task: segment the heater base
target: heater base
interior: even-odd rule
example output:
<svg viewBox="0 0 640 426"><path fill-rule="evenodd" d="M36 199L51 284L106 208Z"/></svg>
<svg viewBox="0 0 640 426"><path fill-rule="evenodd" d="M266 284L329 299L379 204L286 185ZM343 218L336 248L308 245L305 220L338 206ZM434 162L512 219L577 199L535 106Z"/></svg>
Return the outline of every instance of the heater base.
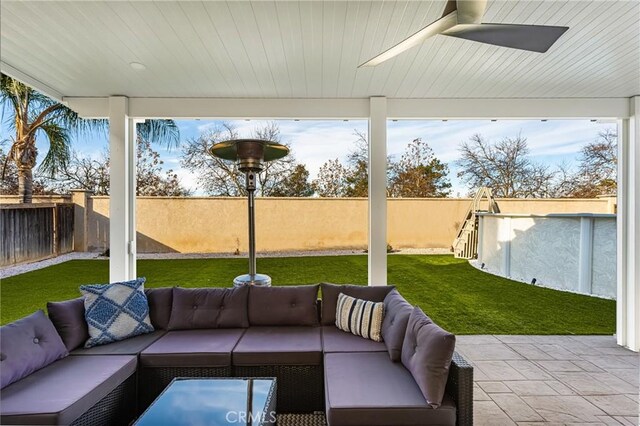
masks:
<svg viewBox="0 0 640 426"><path fill-rule="evenodd" d="M234 287L241 287L249 285L252 286L256 286L267 287L271 286L271 279L268 275L260 274L246 274L238 276L234 280Z"/></svg>

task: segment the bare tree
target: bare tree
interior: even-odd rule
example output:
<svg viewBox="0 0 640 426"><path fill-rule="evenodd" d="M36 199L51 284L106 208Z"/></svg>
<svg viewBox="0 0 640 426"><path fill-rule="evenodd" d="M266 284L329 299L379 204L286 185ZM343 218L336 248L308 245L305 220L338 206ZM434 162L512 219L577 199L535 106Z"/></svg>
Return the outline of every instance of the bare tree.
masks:
<svg viewBox="0 0 640 426"><path fill-rule="evenodd" d="M19 171L16 165L7 155L0 146L0 167L4 167L0 181L0 195L20 195L19 175ZM46 178L37 175L32 177L32 195L42 195L51 194L52 190L45 186Z"/></svg>
<svg viewBox="0 0 640 426"><path fill-rule="evenodd" d="M346 175L344 181L345 186L344 191L344 196L351 197L368 197L368 143L367 134L358 130L354 130L354 136L356 136L354 143L354 148L349 154L347 161Z"/></svg>
<svg viewBox="0 0 640 426"><path fill-rule="evenodd" d="M285 177L281 183L271 192L271 196L280 197L310 197L315 193L312 185L309 181L309 173L304 164L298 164L289 175Z"/></svg>
<svg viewBox="0 0 640 426"><path fill-rule="evenodd" d="M136 194L140 196L189 196L191 192L182 186L176 173L171 168L163 173L162 168L164 162L160 159L160 155L152 149L150 143L144 139L138 138L136 171L137 175L136 190Z"/></svg>
<svg viewBox="0 0 640 426"><path fill-rule="evenodd" d="M482 186L491 188L495 196L506 198L535 198L552 196L554 191L554 180L556 172L550 170L548 166L530 161L527 140L520 135L514 138L505 138L498 142L492 144L477 133L467 142L463 142L460 147L461 158L456 162L460 169L458 175L469 187L470 191Z"/></svg>
<svg viewBox="0 0 640 426"><path fill-rule="evenodd" d="M65 193L72 189L83 189L91 192L96 195L108 195L110 182L109 167L109 155L106 149L98 158L85 157L81 157L78 152L73 151L67 165L58 172L58 174L48 181L48 185L53 188L57 193Z"/></svg>
<svg viewBox="0 0 640 426"><path fill-rule="evenodd" d="M449 172L448 166L435 157L432 149L420 138L416 138L409 144L399 161L392 163L391 168L393 173L389 183L389 189L391 197L447 197L450 192L451 184L447 177Z"/></svg>
<svg viewBox="0 0 640 426"><path fill-rule="evenodd" d="M226 140L238 138L237 130L230 123L224 123L195 138L188 139L183 146L181 165L196 174L199 183L207 194L217 196L246 196L244 173L239 171L235 163L217 158L210 153L211 147L216 143ZM257 193L261 196L271 196L294 170L296 165L295 157L291 153L282 159L265 163L263 171L258 175L258 186ZM274 121L265 126L256 128L251 137L282 143L279 126Z"/></svg>
<svg viewBox="0 0 640 426"><path fill-rule="evenodd" d="M312 183L314 189L317 195L321 197L343 197L347 196L346 189L346 180L348 172L346 168L342 165L337 158L326 162L319 168L318 176Z"/></svg>
<svg viewBox="0 0 640 426"><path fill-rule="evenodd" d="M587 198L595 197L601 195L608 195L615 194L617 189L617 133L611 128L599 133L597 139L583 147L581 151L580 161L577 173L570 178L575 183L567 195L574 197Z"/></svg>
<svg viewBox="0 0 640 426"><path fill-rule="evenodd" d="M110 182L109 159L109 154L106 150L97 158L81 157L77 152L73 152L67 165L52 178L47 180L47 187L58 193L64 193L72 189L84 189L92 192L96 195L109 195ZM163 171L162 167L163 163L158 153L152 149L151 144L138 136L136 151L136 196L189 196L189 191L181 185L177 175L173 170Z"/></svg>

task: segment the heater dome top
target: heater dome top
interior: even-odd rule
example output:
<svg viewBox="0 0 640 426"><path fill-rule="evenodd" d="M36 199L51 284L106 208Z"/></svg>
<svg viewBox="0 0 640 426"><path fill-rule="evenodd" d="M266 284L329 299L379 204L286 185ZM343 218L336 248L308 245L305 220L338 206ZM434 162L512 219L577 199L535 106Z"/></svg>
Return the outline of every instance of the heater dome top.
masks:
<svg viewBox="0 0 640 426"><path fill-rule="evenodd" d="M211 154L215 156L223 159L232 161L255 160L262 162L266 162L276 160L286 156L289 152L289 148L284 145L271 141L256 139L237 139L219 142L213 145L210 150Z"/></svg>

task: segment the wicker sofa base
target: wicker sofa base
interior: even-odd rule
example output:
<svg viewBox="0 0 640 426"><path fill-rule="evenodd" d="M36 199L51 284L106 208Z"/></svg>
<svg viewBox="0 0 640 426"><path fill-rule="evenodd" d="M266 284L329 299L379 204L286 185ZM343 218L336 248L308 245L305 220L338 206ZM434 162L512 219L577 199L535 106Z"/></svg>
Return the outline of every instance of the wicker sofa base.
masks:
<svg viewBox="0 0 640 426"><path fill-rule="evenodd" d="M232 368L228 366L226 367L154 367L156 368L144 367L140 368L139 373L138 397L139 403L137 412L142 413L169 384L173 379L178 377L197 378L220 377L232 377Z"/></svg>
<svg viewBox="0 0 640 426"><path fill-rule="evenodd" d="M235 377L277 377L277 412L282 413L310 413L324 411L324 374L322 365L268 365L264 366L237 366L233 368Z"/></svg>
<svg viewBox="0 0 640 426"><path fill-rule="evenodd" d="M87 411L73 422L71 426L95 426L128 425L135 419L136 413L136 375L135 373L124 381Z"/></svg>
<svg viewBox="0 0 640 426"><path fill-rule="evenodd" d="M451 364L448 378L446 386L446 393L452 397L456 404L457 414L456 425L473 425L473 367L458 353L454 352Z"/></svg>

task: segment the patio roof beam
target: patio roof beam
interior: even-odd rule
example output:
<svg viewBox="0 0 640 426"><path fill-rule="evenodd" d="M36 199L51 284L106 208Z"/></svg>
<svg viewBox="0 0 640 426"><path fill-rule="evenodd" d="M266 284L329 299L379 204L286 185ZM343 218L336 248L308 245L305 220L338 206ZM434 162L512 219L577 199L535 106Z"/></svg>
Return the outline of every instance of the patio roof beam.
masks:
<svg viewBox="0 0 640 426"><path fill-rule="evenodd" d="M495 98L491 99L387 99L387 117L391 119L605 119L629 118L629 98L552 98L548 99L530 98ZM171 98L129 98L129 113L131 117L143 119L153 118L190 119L196 118L229 119L369 119L369 99L288 99L284 98L272 99ZM108 98L64 97L65 102L82 116L88 118L108 118L109 106Z"/></svg>
<svg viewBox="0 0 640 426"><path fill-rule="evenodd" d="M20 81L28 86L49 97L59 102L63 102L63 96L60 92L44 83L19 70L3 61L0 61L0 72Z"/></svg>

